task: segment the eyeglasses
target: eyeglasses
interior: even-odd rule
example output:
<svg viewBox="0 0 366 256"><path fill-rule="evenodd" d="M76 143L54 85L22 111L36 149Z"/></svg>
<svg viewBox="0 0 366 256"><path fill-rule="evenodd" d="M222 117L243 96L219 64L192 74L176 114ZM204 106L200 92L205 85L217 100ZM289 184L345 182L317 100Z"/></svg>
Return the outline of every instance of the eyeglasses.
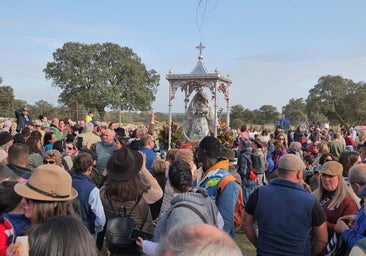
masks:
<svg viewBox="0 0 366 256"><path fill-rule="evenodd" d="M55 161L53 160L43 160L43 164L55 164Z"/></svg>
<svg viewBox="0 0 366 256"><path fill-rule="evenodd" d="M282 138L277 139L279 140L283 140L284 141L286 139Z"/></svg>

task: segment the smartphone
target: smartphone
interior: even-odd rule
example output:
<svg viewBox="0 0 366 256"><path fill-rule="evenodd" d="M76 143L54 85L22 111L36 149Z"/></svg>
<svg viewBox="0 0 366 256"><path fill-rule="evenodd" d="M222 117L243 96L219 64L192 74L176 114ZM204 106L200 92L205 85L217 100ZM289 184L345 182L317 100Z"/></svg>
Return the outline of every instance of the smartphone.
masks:
<svg viewBox="0 0 366 256"><path fill-rule="evenodd" d="M133 229L130 234L129 239L136 241L138 237L142 237L145 240L151 240L153 236L153 234L145 231L134 228Z"/></svg>

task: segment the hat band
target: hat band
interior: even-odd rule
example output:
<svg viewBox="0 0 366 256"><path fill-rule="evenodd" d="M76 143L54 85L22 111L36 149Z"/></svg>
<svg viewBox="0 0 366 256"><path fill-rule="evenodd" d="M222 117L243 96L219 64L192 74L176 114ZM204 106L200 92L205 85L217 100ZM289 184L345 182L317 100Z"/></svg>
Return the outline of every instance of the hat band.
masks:
<svg viewBox="0 0 366 256"><path fill-rule="evenodd" d="M27 181L26 186L29 188L43 195L48 196L54 198L67 198L70 196L68 195L60 195L56 194L56 192L49 193L39 189L33 186L28 182Z"/></svg>

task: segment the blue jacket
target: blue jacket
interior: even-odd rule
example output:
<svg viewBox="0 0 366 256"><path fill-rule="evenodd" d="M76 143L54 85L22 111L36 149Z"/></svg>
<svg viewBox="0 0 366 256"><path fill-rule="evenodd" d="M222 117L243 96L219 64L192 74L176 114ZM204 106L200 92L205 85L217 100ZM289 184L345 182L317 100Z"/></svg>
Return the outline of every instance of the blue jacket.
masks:
<svg viewBox="0 0 366 256"><path fill-rule="evenodd" d="M149 148L141 147L140 150L142 152L146 155L146 168L151 172L149 173L153 173L152 166L157 156L156 152Z"/></svg>
<svg viewBox="0 0 366 256"><path fill-rule="evenodd" d="M20 108L15 111L15 115L17 120L17 124L16 131L19 132L25 127L28 125L33 125L32 119L30 115L25 116L23 113L23 109L25 108Z"/></svg>
<svg viewBox="0 0 366 256"><path fill-rule="evenodd" d="M84 174L75 172L72 176L72 185L78 192L78 197L80 204L81 214L83 223L87 227L91 234L95 234L97 230L97 232L102 229L99 227L95 228L97 223L98 226L103 226L105 222L105 217L103 209L102 203L99 196L99 191L96 187L91 181L90 177ZM95 189L97 193L92 193ZM99 221L96 223L96 218Z"/></svg>
<svg viewBox="0 0 366 256"><path fill-rule="evenodd" d="M235 238L234 213L237 198L239 191L235 181L228 183L225 188L221 193L217 193L217 187L219 183L224 176L230 175L229 171L222 169L215 169L215 166L220 166L220 161L216 165L210 168L210 170L207 175L199 184L195 181L194 186L198 185L198 186L205 189L208 193L210 197L214 199L217 207L224 220L224 225L223 230L227 232L232 238Z"/></svg>
<svg viewBox="0 0 366 256"><path fill-rule="evenodd" d="M366 216L364 212L366 210L364 209L365 205L363 205L359 211L356 218L353 229L348 229L343 232L342 235L343 240L344 240L349 248L352 248L355 244L355 243L361 239L366 237Z"/></svg>
<svg viewBox="0 0 366 256"><path fill-rule="evenodd" d="M27 230L31 225L31 220L24 216L26 215L22 214L17 214L7 213L3 213L2 215L1 213L0 219L6 218L10 223L14 229L14 236L11 238L10 239L14 241L15 241L16 237L25 235Z"/></svg>

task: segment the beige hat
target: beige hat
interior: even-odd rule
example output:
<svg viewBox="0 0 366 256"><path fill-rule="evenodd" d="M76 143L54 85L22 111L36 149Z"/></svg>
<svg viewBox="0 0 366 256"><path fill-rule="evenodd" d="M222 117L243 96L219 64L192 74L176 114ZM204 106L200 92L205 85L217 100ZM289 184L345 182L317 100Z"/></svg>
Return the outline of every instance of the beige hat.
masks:
<svg viewBox="0 0 366 256"><path fill-rule="evenodd" d="M343 165L336 161L330 161L325 163L321 166L319 173L320 171L320 174L324 174L332 176L342 176L343 172Z"/></svg>
<svg viewBox="0 0 366 256"><path fill-rule="evenodd" d="M288 154L283 156L279 159L278 168L290 171L292 171L302 170L306 167L303 161L298 155L292 154Z"/></svg>
<svg viewBox="0 0 366 256"><path fill-rule="evenodd" d="M253 141L257 144L259 148L263 148L263 144L264 144L262 140L258 137L254 138Z"/></svg>
<svg viewBox="0 0 366 256"><path fill-rule="evenodd" d="M41 165L35 169L29 179L25 182L19 183L15 185L14 189L16 193L26 198L42 201L68 201L76 198L78 194L76 190L72 186L72 180L70 174L66 170L59 166L51 164L45 164Z"/></svg>

